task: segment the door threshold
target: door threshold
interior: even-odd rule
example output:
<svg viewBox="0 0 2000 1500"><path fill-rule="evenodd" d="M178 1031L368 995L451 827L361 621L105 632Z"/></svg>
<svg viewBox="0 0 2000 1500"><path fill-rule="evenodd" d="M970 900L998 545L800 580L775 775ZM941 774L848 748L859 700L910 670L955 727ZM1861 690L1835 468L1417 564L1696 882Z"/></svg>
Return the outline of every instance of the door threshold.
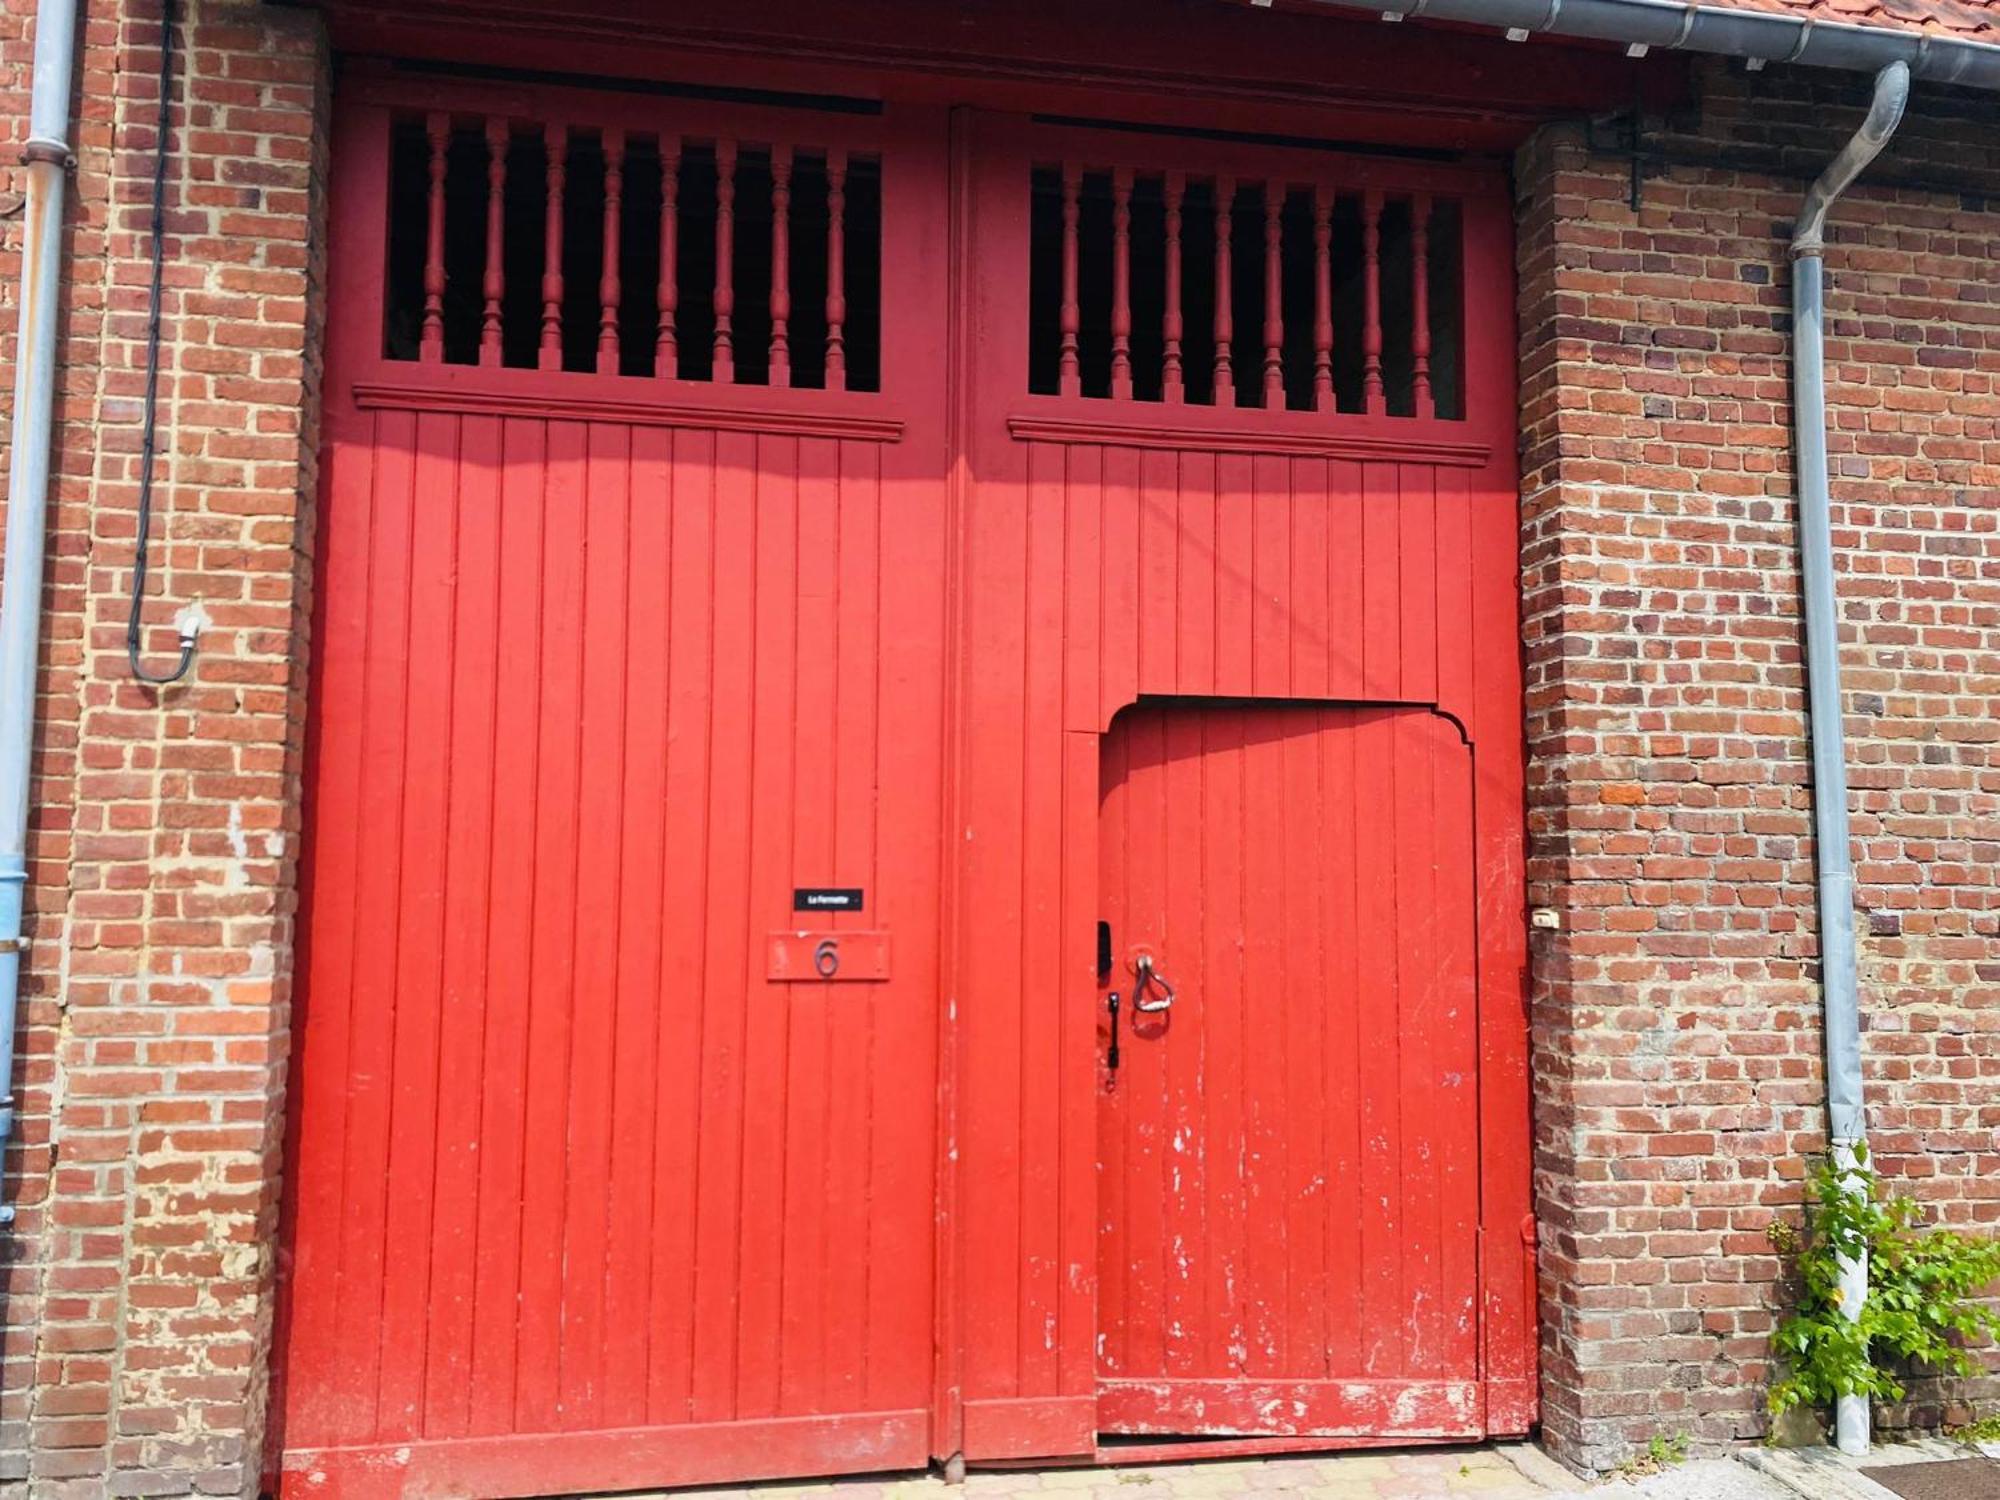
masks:
<svg viewBox="0 0 2000 1500"><path fill-rule="evenodd" d="M1459 1436L1424 1437L1321 1434L1315 1435L1126 1436L1101 1434L1093 1458L1097 1466L1108 1467L1320 1452L1461 1445L1477 1440Z"/></svg>

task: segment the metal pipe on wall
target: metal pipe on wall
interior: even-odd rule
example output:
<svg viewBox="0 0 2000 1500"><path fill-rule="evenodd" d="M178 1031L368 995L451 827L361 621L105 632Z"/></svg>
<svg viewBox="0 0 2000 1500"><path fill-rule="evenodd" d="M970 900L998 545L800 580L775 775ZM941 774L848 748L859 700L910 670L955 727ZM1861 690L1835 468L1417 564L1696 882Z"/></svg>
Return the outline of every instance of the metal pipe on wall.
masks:
<svg viewBox="0 0 2000 1500"><path fill-rule="evenodd" d="M15 1112L13 1084L18 1001L22 960L28 817L56 373L56 328L66 181L72 153L67 140L76 30L75 0L44 0L36 15L29 136L23 150L27 171L3 575L0 590L0 1149L11 1135ZM12 1205L0 1200L0 1225L13 1221Z"/></svg>
<svg viewBox="0 0 2000 1500"><path fill-rule="evenodd" d="M1898 60L1877 73L1872 105L1862 125L1806 193L1790 245L1794 323L1793 402L1817 873L1817 899L1827 1078L1828 1131L1833 1158L1852 1190L1862 1190L1855 1172L1865 1142L1853 887L1830 509L1825 407L1823 230L1830 206L1882 149L1902 118L1910 89L1910 68ZM1836 1407L1836 1440L1841 1452L1857 1455L1868 1452L1870 1413L1867 1396L1841 1395ZM1867 1267L1864 1259L1841 1262L1842 1309L1851 1320L1858 1317L1867 1293Z"/></svg>

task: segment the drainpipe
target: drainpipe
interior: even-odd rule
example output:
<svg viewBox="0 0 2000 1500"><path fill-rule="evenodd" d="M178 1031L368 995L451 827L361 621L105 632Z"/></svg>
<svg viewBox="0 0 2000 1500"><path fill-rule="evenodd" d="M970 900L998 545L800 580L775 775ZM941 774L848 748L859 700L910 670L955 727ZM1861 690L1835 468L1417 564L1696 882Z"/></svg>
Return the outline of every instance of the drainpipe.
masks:
<svg viewBox="0 0 2000 1500"><path fill-rule="evenodd" d="M1876 74L1873 102L1864 123L1806 193L1790 246L1794 322L1793 397L1817 873L1817 893L1831 1154L1853 1192L1865 1190L1855 1170L1864 1140L1853 884L1829 503L1824 367L1824 222L1831 205L1884 147L1903 115L1910 85L1909 67L1897 60ZM1836 1438L1840 1452L1861 1456L1869 1450L1870 1408L1865 1394L1842 1394L1836 1406ZM1858 1318L1867 1291L1866 1256L1840 1262L1842 1309L1850 1321Z"/></svg>
<svg viewBox="0 0 2000 1500"><path fill-rule="evenodd" d="M29 137L22 151L27 170L5 544L4 593L0 593L0 1150L11 1135L15 1111L13 1080L26 876L26 841L47 516L56 356L56 324L66 177L71 158L67 137L76 21L75 0L45 0L36 13ZM13 1206L0 1201L0 1225L13 1222Z"/></svg>

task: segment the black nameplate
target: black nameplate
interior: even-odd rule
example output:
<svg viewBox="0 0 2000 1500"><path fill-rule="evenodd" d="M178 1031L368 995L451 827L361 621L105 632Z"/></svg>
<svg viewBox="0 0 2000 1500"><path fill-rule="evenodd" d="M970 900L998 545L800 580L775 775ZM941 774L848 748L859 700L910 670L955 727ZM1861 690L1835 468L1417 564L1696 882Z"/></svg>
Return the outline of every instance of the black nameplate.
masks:
<svg viewBox="0 0 2000 1500"><path fill-rule="evenodd" d="M864 895L862 888L794 888L793 907L795 912L848 911L855 912L863 911Z"/></svg>

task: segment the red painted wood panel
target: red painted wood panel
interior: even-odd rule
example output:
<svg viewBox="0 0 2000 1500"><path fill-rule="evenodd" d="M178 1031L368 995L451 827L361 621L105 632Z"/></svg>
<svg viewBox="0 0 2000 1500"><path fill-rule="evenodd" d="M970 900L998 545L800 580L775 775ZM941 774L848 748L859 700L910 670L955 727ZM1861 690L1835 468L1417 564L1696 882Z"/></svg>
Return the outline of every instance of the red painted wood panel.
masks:
<svg viewBox="0 0 2000 1500"><path fill-rule="evenodd" d="M299 1493L538 1492L921 1463L927 1453L936 1226L933 1212L944 667L943 385L927 331L942 319L942 129L926 118L859 125L881 161L888 261L907 319L884 330L881 394L800 391L718 400L712 425L682 399L608 376L399 364L373 346L366 256L343 261L328 404L307 848L308 915L287 1238L282 1482ZM813 918L833 930L890 934L888 974L875 984L770 981L768 934L791 927L795 886L860 886L865 910ZM381 224L383 113L347 119L337 191L344 237ZM847 419L879 410L879 436Z"/></svg>
<svg viewBox="0 0 2000 1500"><path fill-rule="evenodd" d="M1100 1427L1119 1432L1473 1434L1478 1433L1476 985L1471 753L1450 721L1426 709L1179 704L1127 708L1106 735L1102 769L1101 915L1112 925L1114 964L1103 988L1123 992L1121 1067L1101 1074ZM1134 1012L1136 956L1148 952L1176 991L1170 1010Z"/></svg>

